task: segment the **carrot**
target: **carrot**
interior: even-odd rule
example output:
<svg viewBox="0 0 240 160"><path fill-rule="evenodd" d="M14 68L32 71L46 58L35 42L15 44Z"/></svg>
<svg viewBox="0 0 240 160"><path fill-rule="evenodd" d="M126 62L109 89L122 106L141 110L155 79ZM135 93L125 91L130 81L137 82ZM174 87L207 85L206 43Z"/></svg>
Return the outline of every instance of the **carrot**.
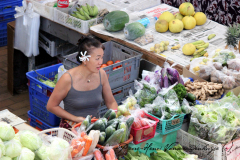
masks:
<svg viewBox="0 0 240 160"><path fill-rule="evenodd" d="M115 160L115 153L113 149L111 149L109 150L110 154L112 160Z"/></svg>
<svg viewBox="0 0 240 160"><path fill-rule="evenodd" d="M106 160L115 160L110 158L112 157L108 154L105 154L105 156Z"/></svg>
<svg viewBox="0 0 240 160"><path fill-rule="evenodd" d="M85 142L85 147L83 152L83 156L86 156L88 152L88 150L89 150L92 143L92 138L88 137L90 136L85 135L83 138L83 139Z"/></svg>
<svg viewBox="0 0 240 160"><path fill-rule="evenodd" d="M81 135L80 136L82 137L86 135L86 133L85 132L81 132Z"/></svg>
<svg viewBox="0 0 240 160"><path fill-rule="evenodd" d="M94 157L95 155L96 160L103 160L101 152L99 150L95 150L94 153Z"/></svg>
<svg viewBox="0 0 240 160"><path fill-rule="evenodd" d="M83 148L85 146L82 144L78 145L78 148L77 149L79 153ZM83 141L83 143L84 143L84 142Z"/></svg>
<svg viewBox="0 0 240 160"><path fill-rule="evenodd" d="M76 149L74 149L71 153L72 158L73 157L79 153L80 152Z"/></svg>

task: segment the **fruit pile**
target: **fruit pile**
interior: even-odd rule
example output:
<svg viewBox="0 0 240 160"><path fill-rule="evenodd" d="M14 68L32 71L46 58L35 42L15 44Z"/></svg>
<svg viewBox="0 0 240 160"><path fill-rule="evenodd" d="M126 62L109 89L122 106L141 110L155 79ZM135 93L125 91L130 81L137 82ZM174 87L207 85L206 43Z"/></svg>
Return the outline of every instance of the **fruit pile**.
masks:
<svg viewBox="0 0 240 160"><path fill-rule="evenodd" d="M161 41L160 43L156 43L153 47L150 48L150 51L154 52L158 54L159 54L164 51L168 50L169 41Z"/></svg>
<svg viewBox="0 0 240 160"><path fill-rule="evenodd" d="M82 20L89 20L95 18L98 14L98 7L96 5L92 6L90 6L90 5L86 3L86 6L82 5L82 6L76 8L76 11L73 12L73 14L71 14L72 16Z"/></svg>
<svg viewBox="0 0 240 160"><path fill-rule="evenodd" d="M106 64L102 64L100 68L103 68L111 65L115 63L111 60L109 60ZM117 69L122 67L122 65L120 65L118 66L113 68L113 70ZM117 63L121 62L122 61L118 60L116 61L114 62Z"/></svg>
<svg viewBox="0 0 240 160"><path fill-rule="evenodd" d="M164 12L159 18L159 20L155 23L155 27L156 31L162 33L168 31L168 29L173 33L178 33L185 29L189 30L194 28L197 25L204 25L207 19L206 15L204 13L200 12L195 13L194 8L192 4L188 2L184 2L186 3L182 3L179 7L179 13L174 14L174 15L168 11Z"/></svg>

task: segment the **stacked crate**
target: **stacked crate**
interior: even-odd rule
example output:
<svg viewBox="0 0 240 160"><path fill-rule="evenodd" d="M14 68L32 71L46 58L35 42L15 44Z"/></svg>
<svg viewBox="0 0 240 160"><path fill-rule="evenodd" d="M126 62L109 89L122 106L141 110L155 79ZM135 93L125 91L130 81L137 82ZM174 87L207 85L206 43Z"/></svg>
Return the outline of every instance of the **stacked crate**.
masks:
<svg viewBox="0 0 240 160"><path fill-rule="evenodd" d="M17 6L22 6L22 0L0 0L0 47L8 45L7 44L7 23L8 23L15 20L14 15L16 13L15 8Z"/></svg>

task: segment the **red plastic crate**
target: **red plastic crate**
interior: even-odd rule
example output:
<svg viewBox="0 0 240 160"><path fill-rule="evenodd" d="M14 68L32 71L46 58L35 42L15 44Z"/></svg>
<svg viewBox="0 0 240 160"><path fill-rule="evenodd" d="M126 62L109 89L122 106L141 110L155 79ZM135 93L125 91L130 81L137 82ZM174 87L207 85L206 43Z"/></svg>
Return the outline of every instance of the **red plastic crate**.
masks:
<svg viewBox="0 0 240 160"><path fill-rule="evenodd" d="M150 118L148 119L152 120L156 122L151 126L147 126L137 129L132 127L130 132L133 137L133 142L134 144L138 144L154 137L155 135L157 125L159 121L158 119L146 113L145 114L144 118ZM141 137L136 136L139 134L141 134Z"/></svg>

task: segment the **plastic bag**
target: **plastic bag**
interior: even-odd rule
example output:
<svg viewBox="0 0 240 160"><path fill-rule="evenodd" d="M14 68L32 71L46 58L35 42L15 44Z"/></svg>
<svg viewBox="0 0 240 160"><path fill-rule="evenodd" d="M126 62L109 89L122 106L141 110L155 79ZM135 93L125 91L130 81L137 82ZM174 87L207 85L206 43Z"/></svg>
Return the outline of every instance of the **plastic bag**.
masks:
<svg viewBox="0 0 240 160"><path fill-rule="evenodd" d="M15 14L16 22L16 27L15 31L14 48L19 50L23 52L27 57L36 56L39 54L38 42L39 38L40 17L40 15L34 12L33 13L32 3L28 3L28 6L25 0L22 2L23 6L21 7L16 7L15 9L17 12L17 14ZM22 39L24 36L25 40Z"/></svg>
<svg viewBox="0 0 240 160"><path fill-rule="evenodd" d="M237 130L236 128L233 128L227 125L226 122L220 120L218 123L212 123L208 124L209 128L210 128L208 134L209 140L214 143L219 144L217 143L228 144L226 143L230 142Z"/></svg>
<svg viewBox="0 0 240 160"><path fill-rule="evenodd" d="M188 114L192 113L192 109L189 104L187 100L185 99L184 98L181 106L181 109L183 113Z"/></svg>
<svg viewBox="0 0 240 160"><path fill-rule="evenodd" d="M189 133L202 139L206 140L208 135L209 129L210 129L208 125L206 124L202 124L197 120L199 119L191 117L191 120L189 126L188 133Z"/></svg>
<svg viewBox="0 0 240 160"><path fill-rule="evenodd" d="M200 71L200 67L203 66L212 66L212 59L203 57L199 57L201 58L195 58L195 59L191 61L190 65L190 69L189 70L196 75L200 76L199 75ZM206 76L210 75L211 71L209 74L210 67L207 71L209 72L205 74L207 75ZM204 67L201 69L205 69Z"/></svg>
<svg viewBox="0 0 240 160"><path fill-rule="evenodd" d="M230 69L231 69L235 70L240 71L240 59L232 59L227 61L228 67Z"/></svg>
<svg viewBox="0 0 240 160"><path fill-rule="evenodd" d="M99 149L95 149L94 152L94 160L105 160L105 159L100 150Z"/></svg>
<svg viewBox="0 0 240 160"><path fill-rule="evenodd" d="M214 62L218 62L222 64L223 65L227 65L227 61L230 59L235 59L236 57L236 55L230 50L222 50L218 52L214 52L216 53L210 56L212 57Z"/></svg>
<svg viewBox="0 0 240 160"><path fill-rule="evenodd" d="M222 78L221 76L222 83L224 84L222 84L224 89L229 90L235 87L236 86L235 79L231 76L223 76Z"/></svg>
<svg viewBox="0 0 240 160"><path fill-rule="evenodd" d="M142 107L144 107L145 104L151 104L153 101L157 96L157 92L155 88L150 86L151 85L145 84L143 84L143 88L139 96L138 95L139 100L138 98L139 102L137 103Z"/></svg>
<svg viewBox="0 0 240 160"><path fill-rule="evenodd" d="M199 77L205 80L209 80L210 78L210 76L213 70L214 72L215 68L211 65L213 64L208 64L210 65L202 65L200 66Z"/></svg>
<svg viewBox="0 0 240 160"><path fill-rule="evenodd" d="M128 110L129 109L131 110L136 108L133 107L137 104L137 101L133 94L132 90L130 88L129 92L129 96L127 96L127 99L123 101L122 100L122 104L125 104Z"/></svg>
<svg viewBox="0 0 240 160"><path fill-rule="evenodd" d="M153 35L148 33L149 34L145 34L145 35L134 40L134 42L135 42L140 45L143 46L153 42L154 40L154 39Z"/></svg>
<svg viewBox="0 0 240 160"><path fill-rule="evenodd" d="M117 160L117 155L116 157L115 151L114 151L112 146L105 146L103 150L103 151L107 151L107 153L105 155L105 159L108 160Z"/></svg>
<svg viewBox="0 0 240 160"><path fill-rule="evenodd" d="M166 105L165 102L165 101L162 97L158 96L157 97L153 102L152 104L146 104L144 109L149 113L153 114L153 115L158 117L159 118L164 119L162 112L163 114L163 108L165 112L165 110L164 106Z"/></svg>
<svg viewBox="0 0 240 160"><path fill-rule="evenodd" d="M218 70L213 70L211 73L211 82L218 83L222 83L222 77L226 76L224 73Z"/></svg>
<svg viewBox="0 0 240 160"><path fill-rule="evenodd" d="M233 76L235 80L236 81L240 81L240 72L235 70L227 69L227 67L224 67L222 70L223 73L229 76Z"/></svg>
<svg viewBox="0 0 240 160"><path fill-rule="evenodd" d="M222 64L219 62L213 62L213 67L214 65L215 69L220 70L224 69L223 68Z"/></svg>

